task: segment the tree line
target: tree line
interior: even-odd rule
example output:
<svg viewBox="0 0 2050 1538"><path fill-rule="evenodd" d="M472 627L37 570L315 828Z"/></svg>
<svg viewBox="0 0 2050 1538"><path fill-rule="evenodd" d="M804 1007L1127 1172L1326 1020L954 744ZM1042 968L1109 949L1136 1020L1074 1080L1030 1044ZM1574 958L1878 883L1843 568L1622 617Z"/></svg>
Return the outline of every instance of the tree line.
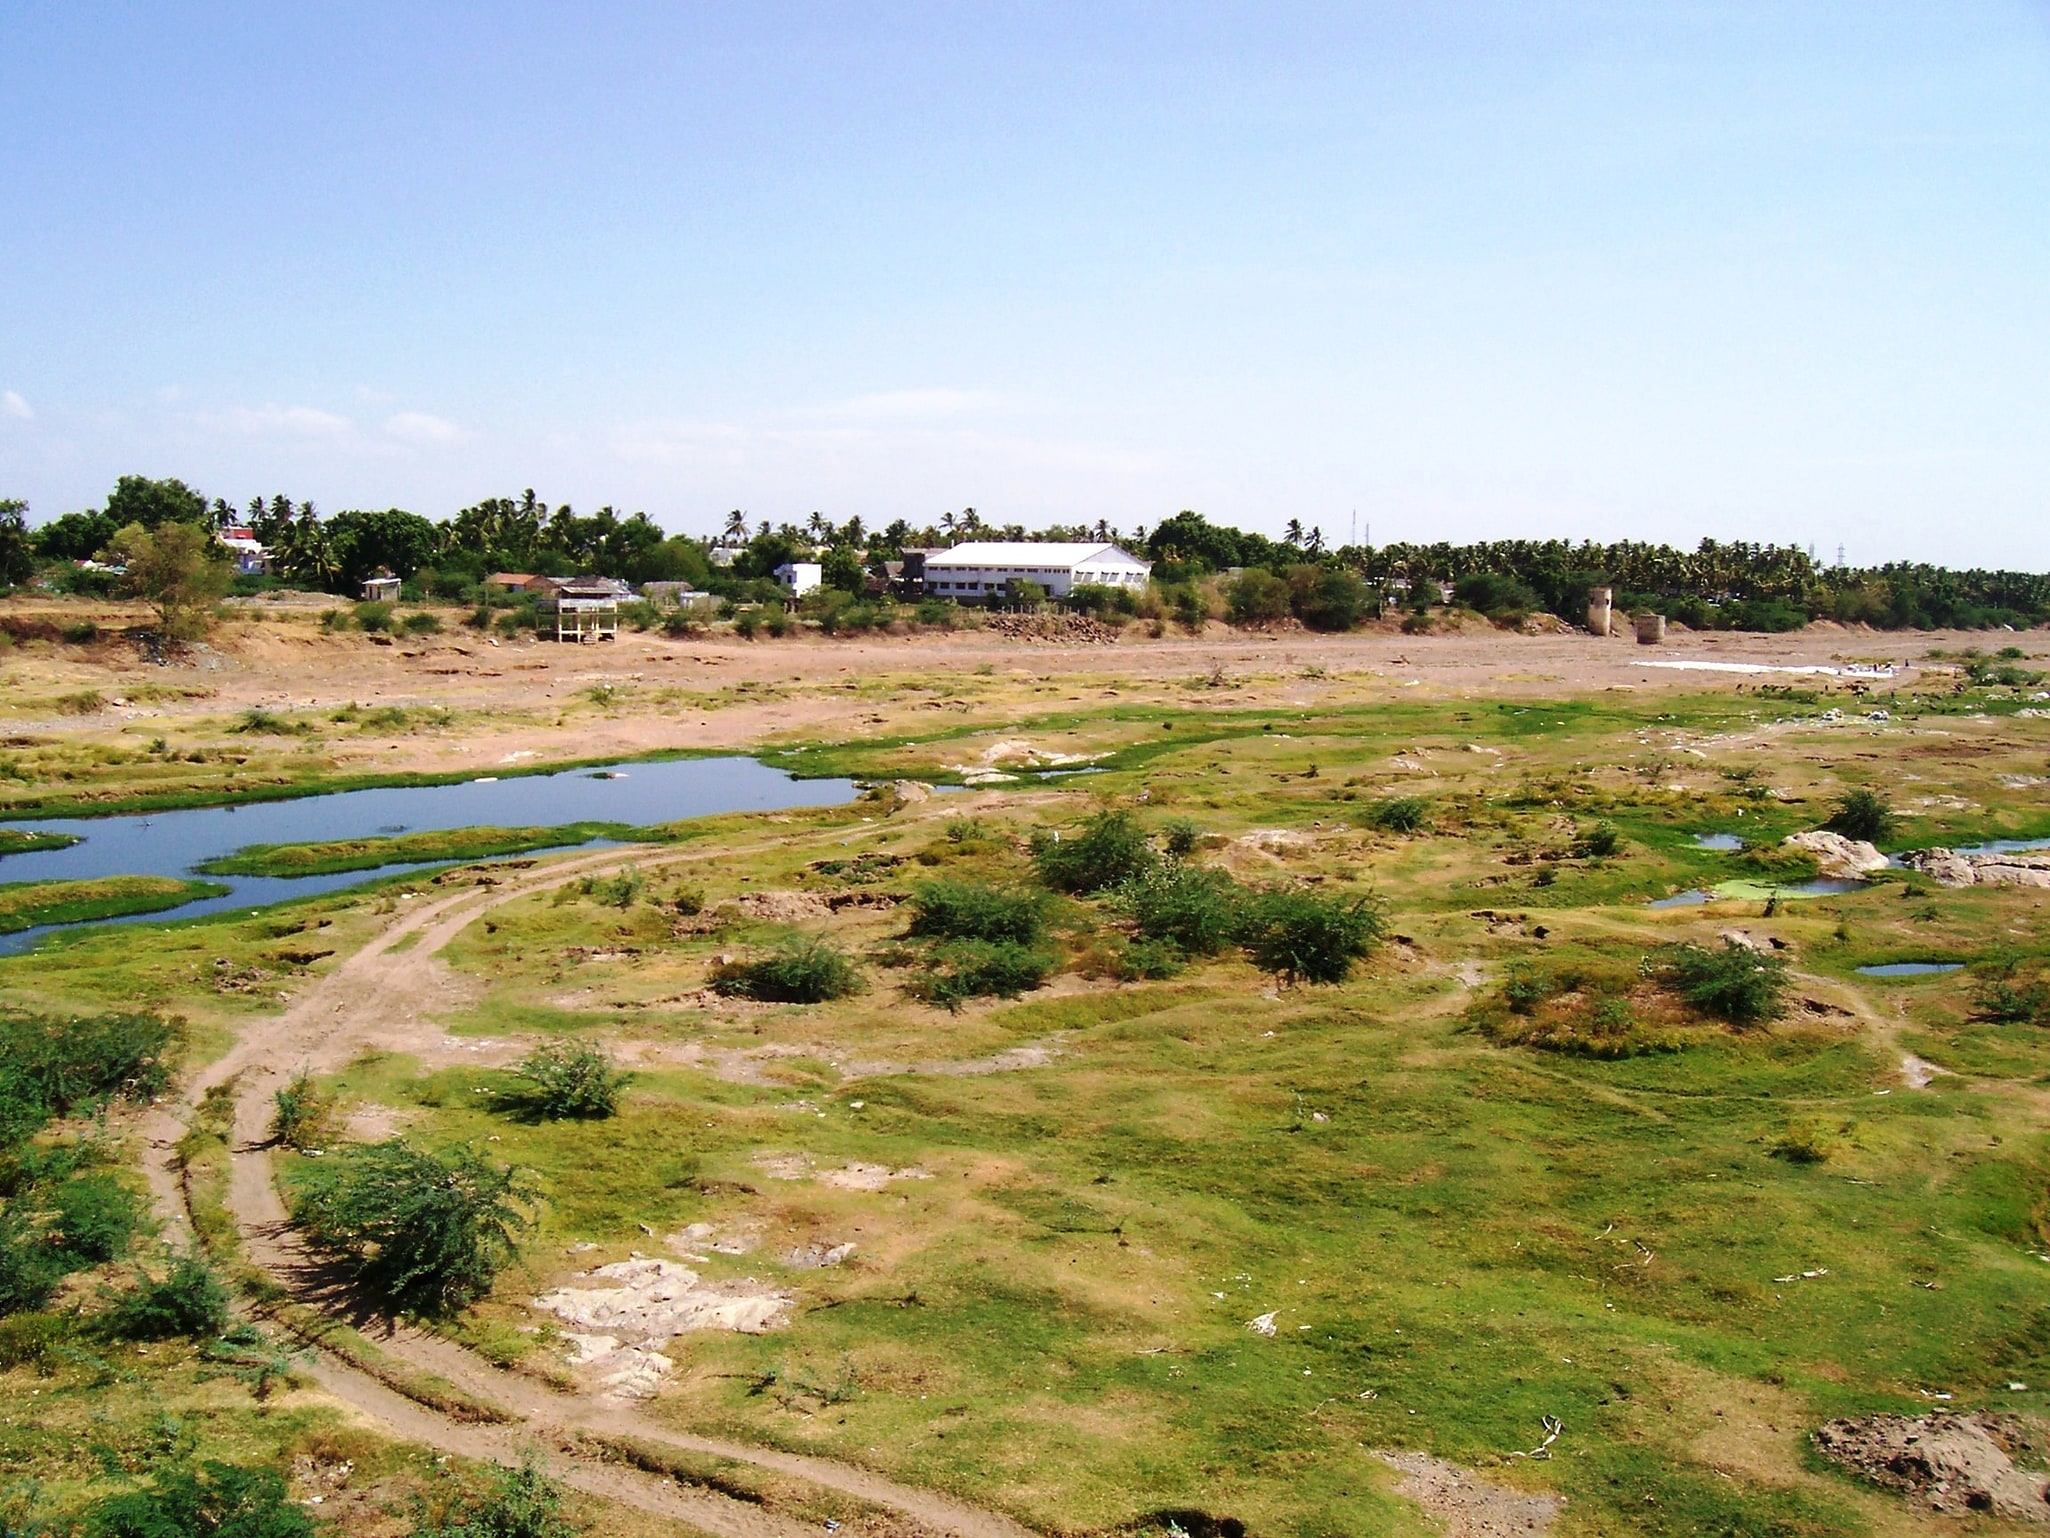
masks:
<svg viewBox="0 0 2050 1538"><path fill-rule="evenodd" d="M632 582L676 581L732 598L762 597L783 562L817 558L828 588L856 595L905 551L986 539L1116 543L1150 557L1168 606L1194 620L1205 606L1198 588L1221 589L1227 618L1252 625L1293 617L1314 628L1343 631L1393 603L1420 612L1447 598L1505 624L1542 611L1581 621L1592 588L1610 587L1619 613L1655 611L1697 629L1788 630L1821 618L1887 629L2025 627L2050 620L2050 575L1896 562L1873 567L1825 567L1797 546L1705 539L1691 551L1659 543L1533 540L1328 547L1319 529L1291 519L1280 539L1213 522L1190 510L1127 533L1106 521L1041 528L989 524L971 507L916 526L903 518L873 529L857 517L838 524L815 511L804 523L754 524L737 510L709 540L668 534L645 512L622 513L608 505L586 515L535 494L487 498L438 523L404 509L348 510L330 516L281 494L238 505L208 497L178 480L123 475L101 508L71 513L30 530L24 503L0 500L0 582L26 581L38 568L148 551L136 541L170 526L213 532L243 524L269 549L274 580L319 590L350 593L368 576L387 571L444 597L465 597L490 573L600 574Z"/></svg>

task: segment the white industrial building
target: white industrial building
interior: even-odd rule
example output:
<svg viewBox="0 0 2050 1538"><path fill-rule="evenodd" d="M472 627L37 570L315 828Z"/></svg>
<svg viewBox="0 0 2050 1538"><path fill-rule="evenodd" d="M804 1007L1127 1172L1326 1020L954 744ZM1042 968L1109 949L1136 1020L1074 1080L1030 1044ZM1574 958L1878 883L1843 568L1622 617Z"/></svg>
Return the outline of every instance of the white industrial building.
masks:
<svg viewBox="0 0 2050 1538"><path fill-rule="evenodd" d="M924 555L923 580L926 595L976 603L1002 594L1009 583L1031 582L1053 597L1064 597L1076 587L1097 586L1144 590L1150 578L1150 565L1112 544L1008 542L970 542Z"/></svg>

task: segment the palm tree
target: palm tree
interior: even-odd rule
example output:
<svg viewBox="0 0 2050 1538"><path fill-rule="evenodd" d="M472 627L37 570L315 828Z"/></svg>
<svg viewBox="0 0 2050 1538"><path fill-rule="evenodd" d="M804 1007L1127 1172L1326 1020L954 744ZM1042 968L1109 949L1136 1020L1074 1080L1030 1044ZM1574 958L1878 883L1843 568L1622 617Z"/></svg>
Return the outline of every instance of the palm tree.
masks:
<svg viewBox="0 0 2050 1538"><path fill-rule="evenodd" d="M1324 542L1320 527L1313 526L1309 533L1305 542L1305 547L1309 553L1315 554L1321 553Z"/></svg>
<svg viewBox="0 0 2050 1538"><path fill-rule="evenodd" d="M824 541L831 532L831 526L819 510L813 509L805 526L805 534L816 544Z"/></svg>
<svg viewBox="0 0 2050 1538"><path fill-rule="evenodd" d="M1299 547L1303 544L1304 532L1299 519L1291 518L1286 524L1284 532L1284 543L1291 547Z"/></svg>
<svg viewBox="0 0 2050 1538"><path fill-rule="evenodd" d="M733 509L727 516L721 539L727 544L736 545L745 544L749 527L745 515L740 509Z"/></svg>

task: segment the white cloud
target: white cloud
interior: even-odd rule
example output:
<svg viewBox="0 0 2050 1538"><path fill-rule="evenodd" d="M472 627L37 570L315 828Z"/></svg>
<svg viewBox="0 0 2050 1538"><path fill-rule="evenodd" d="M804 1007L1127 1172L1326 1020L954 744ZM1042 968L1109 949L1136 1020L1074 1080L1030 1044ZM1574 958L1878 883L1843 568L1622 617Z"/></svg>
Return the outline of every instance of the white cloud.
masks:
<svg viewBox="0 0 2050 1538"><path fill-rule="evenodd" d="M402 412L389 417L382 426L388 436L405 443L421 446L428 446L457 442L466 435L455 423L428 414L415 412Z"/></svg>
<svg viewBox="0 0 2050 1538"><path fill-rule="evenodd" d="M338 438L352 431L355 424L347 417L309 407L283 407L273 403L258 407L232 407L222 412L205 414L197 418L202 426L253 437Z"/></svg>
<svg viewBox="0 0 2050 1538"><path fill-rule="evenodd" d="M25 399L20 393L10 389L0 393L0 416L26 421L33 419L34 413Z"/></svg>

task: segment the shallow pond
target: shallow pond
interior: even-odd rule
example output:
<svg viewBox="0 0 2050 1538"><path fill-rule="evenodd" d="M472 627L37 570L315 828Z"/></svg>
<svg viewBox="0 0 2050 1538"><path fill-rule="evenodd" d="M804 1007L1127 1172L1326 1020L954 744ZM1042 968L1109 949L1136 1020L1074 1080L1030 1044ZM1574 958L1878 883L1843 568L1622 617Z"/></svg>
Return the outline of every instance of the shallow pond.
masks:
<svg viewBox="0 0 2050 1538"><path fill-rule="evenodd" d="M1846 894L1864 889L1866 883L1855 880L1822 878L1804 882L1777 886L1752 881L1736 880L1720 883L1712 889L1695 889L1652 901L1649 906L1655 909L1667 909L1699 905L1717 901L1765 901L1776 897L1782 900Z"/></svg>
<svg viewBox="0 0 2050 1538"><path fill-rule="evenodd" d="M481 826L548 827L596 820L639 826L719 814L843 804L856 793L848 779L798 780L749 757L649 761L500 778L488 776L456 784L357 790L281 800L102 818L39 819L2 825L79 837L70 847L0 857L0 882L39 882L127 875L188 876L196 865L255 844L323 842ZM378 869L305 877L216 877L231 889L224 895L144 917L151 922L250 907L349 887L417 867L387 866ZM60 925L0 937L0 955L21 951Z"/></svg>
<svg viewBox="0 0 2050 1538"><path fill-rule="evenodd" d="M1963 963L1901 962L1862 966L1855 969L1859 975L1874 977L1913 977L1953 973L1962 969Z"/></svg>
<svg viewBox="0 0 2050 1538"><path fill-rule="evenodd" d="M1744 848L1744 842L1739 836L1729 833L1719 832L1717 833L1699 833L1693 836L1696 846L1702 849L1723 852L1739 851Z"/></svg>

